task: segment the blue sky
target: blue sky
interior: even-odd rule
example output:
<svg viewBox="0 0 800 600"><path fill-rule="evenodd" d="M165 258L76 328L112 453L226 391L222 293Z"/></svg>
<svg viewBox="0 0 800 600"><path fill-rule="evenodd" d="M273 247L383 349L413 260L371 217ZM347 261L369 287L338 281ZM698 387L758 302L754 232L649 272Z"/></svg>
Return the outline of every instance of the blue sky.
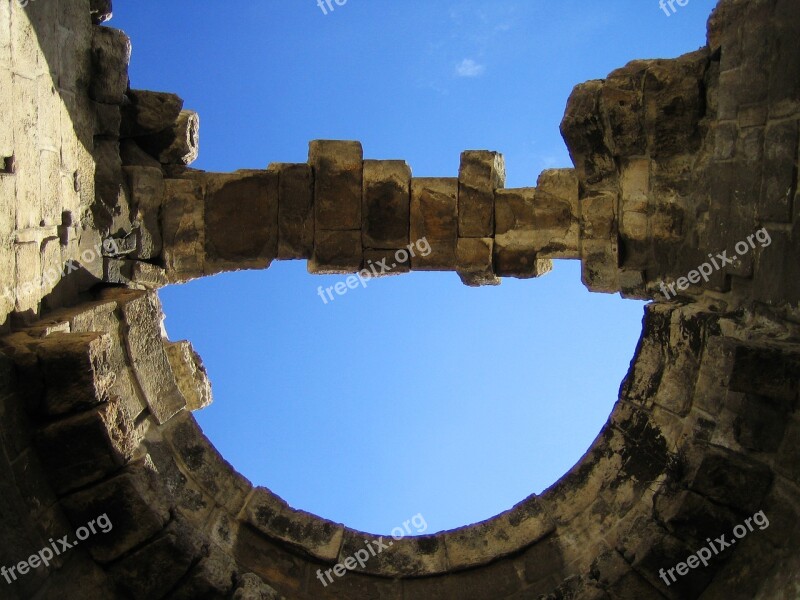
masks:
<svg viewBox="0 0 800 600"><path fill-rule="evenodd" d="M195 417L226 459L255 484L267 486L294 506L372 533L385 533L421 512L431 533L486 519L552 484L582 456L609 415L640 334L643 303L587 292L581 284L579 263L559 260L551 275L532 281L505 280L498 288L466 289L454 273L418 273L376 280L325 305L315 291L343 278L307 275L304 262L278 262L266 271L225 274L160 291L171 339L190 339L205 361L213 384L215 403ZM407 159L415 176L456 176L462 149L492 149L505 154L509 187L533 186L541 169L572 166L557 128L573 85L600 77L636 58L672 58L702 46L713 0L692 0L667 18L656 0L447 2L351 0L324 15L315 0L267 1L231 4L231 11L210 0L116 2L112 24L133 38L132 87L176 92L201 116L200 157L193 167L216 171L266 167L269 162L305 162L311 139L359 139L367 158Z"/></svg>

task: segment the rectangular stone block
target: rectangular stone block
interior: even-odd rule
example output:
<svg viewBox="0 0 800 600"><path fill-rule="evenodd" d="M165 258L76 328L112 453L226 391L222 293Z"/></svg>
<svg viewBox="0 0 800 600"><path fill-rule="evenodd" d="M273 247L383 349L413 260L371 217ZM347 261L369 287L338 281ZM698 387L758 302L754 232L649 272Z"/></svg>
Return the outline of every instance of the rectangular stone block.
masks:
<svg viewBox="0 0 800 600"><path fill-rule="evenodd" d="M757 217L764 221L791 222L792 201L797 179L798 133L798 120L768 125L765 131L763 147L764 151L763 176L760 196L757 208Z"/></svg>
<svg viewBox="0 0 800 600"><path fill-rule="evenodd" d="M535 214L535 188L497 189L495 203L495 221L496 231L493 250L495 273L500 276L520 278L530 278L537 277L551 270L552 266L550 262L539 258L534 243L534 233L536 225Z"/></svg>
<svg viewBox="0 0 800 600"><path fill-rule="evenodd" d="M359 141L316 140L309 143L309 163L314 169L315 205L315 230L360 230L362 225L362 185L363 151Z"/></svg>
<svg viewBox="0 0 800 600"><path fill-rule="evenodd" d="M95 101L111 104L122 104L124 96L128 83L128 69L131 53L131 41L124 32L108 27L93 27L91 54L92 76L90 80L89 95Z"/></svg>
<svg viewBox="0 0 800 600"><path fill-rule="evenodd" d="M186 281L203 275L205 260L205 239L203 190L200 182L192 179L165 179L165 196L161 214L161 227L163 243L163 258L169 280L173 282Z"/></svg>
<svg viewBox="0 0 800 600"><path fill-rule="evenodd" d="M278 172L265 171L239 171L229 174L207 174L205 200L205 273L209 273L227 269L266 268L277 255L278 243L278 203L279 181Z"/></svg>
<svg viewBox="0 0 800 600"><path fill-rule="evenodd" d="M457 260L456 269L463 283L468 286L473 287L488 285L500 285L500 279L495 275L493 267L493 238L458 238L456 256Z"/></svg>
<svg viewBox="0 0 800 600"><path fill-rule="evenodd" d="M105 514L113 527L108 532L93 535L86 543L93 559L102 564L110 562L157 535L164 528L171 516L168 504L156 491L155 474L150 472L142 463L135 463L119 474L87 490L83 490L63 499L61 503L71 522L78 527Z"/></svg>
<svg viewBox="0 0 800 600"><path fill-rule="evenodd" d="M314 173L311 165L305 164L272 163L268 170L279 172L278 248L277 259L309 259L313 251L314 233Z"/></svg>
<svg viewBox="0 0 800 600"><path fill-rule="evenodd" d="M37 313L39 302L42 296L41 283L41 259L39 245L34 243L14 245L16 273L16 301L15 310L19 312L32 311Z"/></svg>
<svg viewBox="0 0 800 600"><path fill-rule="evenodd" d="M159 216L165 193L165 187L163 174L160 168L126 166L122 168L130 189L131 207L131 212L134 219L134 226L138 226L136 241L136 250L133 256L140 259L152 259L160 256L163 244L161 234Z"/></svg>
<svg viewBox="0 0 800 600"><path fill-rule="evenodd" d="M593 292L615 293L619 291L618 270L619 263L618 252L618 243L614 240L594 240L590 239L582 241L581 253L582 269L582 282Z"/></svg>
<svg viewBox="0 0 800 600"><path fill-rule="evenodd" d="M308 272L314 274L355 273L361 269L363 258L363 253L361 237L361 231L337 231L317 230L315 236L313 257L307 264Z"/></svg>
<svg viewBox="0 0 800 600"><path fill-rule="evenodd" d="M491 237L494 233L494 191L505 186L505 164L503 156L497 152L483 151L466 151L461 154L459 174L458 205L458 236L463 237Z"/></svg>
<svg viewBox="0 0 800 600"><path fill-rule="evenodd" d="M164 345L168 359L175 375L178 386L186 400L188 410L193 411L201 409L211 404L212 396L210 382L201 358L194 350L190 342L186 341L172 342L165 341Z"/></svg>
<svg viewBox="0 0 800 600"><path fill-rule="evenodd" d="M542 172L538 178L534 202L534 246L541 258L576 258L580 255L578 251L580 232L578 182L574 169L550 169Z"/></svg>
<svg viewBox="0 0 800 600"><path fill-rule="evenodd" d="M50 474L50 482L59 494L82 487L106 477L124 465L132 456L138 440L132 436L133 424L127 420L118 403L108 402L96 408L50 424L42 428L36 435L35 442L42 461Z"/></svg>
<svg viewBox="0 0 800 600"><path fill-rule="evenodd" d="M107 334L94 333L53 333L39 342L35 348L39 367L45 390L38 412L51 417L55 417L86 409L108 401L110 388L115 378L107 358L110 351L111 339Z"/></svg>
<svg viewBox="0 0 800 600"><path fill-rule="evenodd" d="M411 185L410 239L415 243L420 240L425 239L432 249L427 257L420 254L411 258L413 270L454 270L456 265L456 250L458 235L458 180L454 178L412 178Z"/></svg>
<svg viewBox="0 0 800 600"><path fill-rule="evenodd" d="M160 424L164 423L185 407L185 401L176 384L175 377L169 362L162 342L161 327L163 316L156 293L149 293L138 297L119 299L119 309L128 328L123 327L129 360L151 412Z"/></svg>
<svg viewBox="0 0 800 600"><path fill-rule="evenodd" d="M403 161L388 161L368 160L364 162L363 181L363 243L366 248L393 249L405 247L409 242L411 168Z"/></svg>
<svg viewBox="0 0 800 600"><path fill-rule="evenodd" d="M411 255L407 248L398 250L364 249L364 255L363 266L372 277L378 277L396 275L410 272L411 268Z"/></svg>

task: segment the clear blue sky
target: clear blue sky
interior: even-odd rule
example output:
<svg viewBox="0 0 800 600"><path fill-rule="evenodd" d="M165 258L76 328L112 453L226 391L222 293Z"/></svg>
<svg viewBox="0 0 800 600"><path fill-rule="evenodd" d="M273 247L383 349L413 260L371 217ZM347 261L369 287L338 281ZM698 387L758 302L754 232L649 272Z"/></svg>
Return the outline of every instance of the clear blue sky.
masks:
<svg viewBox="0 0 800 600"><path fill-rule="evenodd" d="M215 403L195 416L224 457L255 484L267 486L294 506L372 533L385 533L420 512L433 532L487 519L551 485L582 456L608 417L640 334L643 303L585 291L577 262L559 261L550 275L533 281L504 280L498 288L466 289L454 273L417 273L377 280L324 305L316 287L333 285L341 276L309 276L302 261L275 263L268 271L227 274L161 290L170 338L191 340L204 359L212 381ZM532 186L543 168L572 166L558 129L571 88L639 58L674 57L702 46L713 0L693 0L668 18L655 0L476 1L350 0L325 16L314 0L268 1L225 4L204 0L116 2L112 25L127 31L133 40L132 87L177 92L201 117L201 154L194 167L216 171L265 167L270 162L306 162L309 139L359 139L368 158L403 158L418 176L456 176L462 149L489 149L505 153L509 187Z"/></svg>

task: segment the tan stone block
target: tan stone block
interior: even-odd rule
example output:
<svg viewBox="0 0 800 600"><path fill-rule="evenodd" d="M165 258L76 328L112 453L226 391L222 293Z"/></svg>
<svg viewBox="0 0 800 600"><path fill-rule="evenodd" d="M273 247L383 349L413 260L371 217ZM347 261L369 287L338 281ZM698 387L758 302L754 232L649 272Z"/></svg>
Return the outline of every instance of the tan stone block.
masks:
<svg viewBox="0 0 800 600"><path fill-rule="evenodd" d="M194 350L190 342L186 341L172 342L165 341L165 347L169 361L175 374L177 384L186 400L188 410L193 411L199 410L211 404L212 400L212 393L209 379L201 358Z"/></svg>
<svg viewBox="0 0 800 600"><path fill-rule="evenodd" d="M432 251L426 256L419 254L411 258L413 270L454 270L456 263L456 249L458 234L458 180L454 178L411 178L411 201L410 240L416 243L420 240L426 240Z"/></svg>
<svg viewBox="0 0 800 600"><path fill-rule="evenodd" d="M49 71L39 75L36 80L37 92L37 100L39 119L37 126L37 141L39 150L47 150L54 153L58 153L58 143L60 139L60 110L61 100L56 89L57 83L53 81L52 76Z"/></svg>
<svg viewBox="0 0 800 600"><path fill-rule="evenodd" d="M11 37L11 51L13 59L13 65L16 72L29 79L34 79L43 70L39 65L38 61L41 51L38 42L38 36L26 10L19 2L11 2L11 21L13 25L10 29Z"/></svg>
<svg viewBox="0 0 800 600"><path fill-rule="evenodd" d="M21 229L38 226L41 220L41 205L40 182L38 166L39 157L37 133L38 114L37 89L35 81L13 74L13 95L14 118L13 127L14 135L13 160L16 185L16 228Z"/></svg>
<svg viewBox="0 0 800 600"><path fill-rule="evenodd" d="M131 53L131 42L127 35L122 31L108 27L94 27L92 36L91 49L92 71L89 87L89 95L93 100L110 104L122 104L128 83L128 69Z"/></svg>
<svg viewBox="0 0 800 600"><path fill-rule="evenodd" d="M168 278L172 282L186 281L203 275L205 262L205 235L203 187L200 181L188 179L165 179L165 197L161 213L161 227L163 242L163 256Z"/></svg>
<svg viewBox="0 0 800 600"><path fill-rule="evenodd" d="M14 111L8 109L14 106L14 94L12 88L12 74L10 69L0 64L0 106L7 107L0 111L0 161L12 156L14 152L13 127ZM5 165L2 164L0 170L5 170ZM0 46L0 56L3 50Z"/></svg>
<svg viewBox="0 0 800 600"><path fill-rule="evenodd" d="M542 172L539 177L535 191L533 240L536 251L543 258L578 258L579 254L580 223L579 216L578 182L574 169L550 169Z"/></svg>
<svg viewBox="0 0 800 600"><path fill-rule="evenodd" d="M197 158L199 154L199 129L200 125L199 116L196 112L188 110L182 110L172 126L158 133L136 138L139 146L164 165L180 165L184 166L192 164Z"/></svg>
<svg viewBox="0 0 800 600"><path fill-rule="evenodd" d="M608 240L617 233L616 212L616 195L608 192L593 193L593 194L581 199L580 209L581 225L581 234L582 240Z"/></svg>
<svg viewBox="0 0 800 600"><path fill-rule="evenodd" d="M410 196L411 168L404 161L390 160L383 161L367 159L364 163L363 180L363 239L365 248L395 249L407 246L409 242Z"/></svg>
<svg viewBox="0 0 800 600"><path fill-rule="evenodd" d="M161 531L171 517L168 504L158 491L156 475L140 462L129 466L124 471L110 479L88 489L76 493L62 500L62 506L73 524L77 525L84 524L105 514L113 527L108 533L94 536L86 544L93 559L102 564L113 561L134 548L138 547Z"/></svg>
<svg viewBox="0 0 800 600"><path fill-rule="evenodd" d="M41 282L41 258L38 244L21 244L14 247L15 256L16 286L16 301L15 310L19 312L32 311L37 313L39 301L42 297Z"/></svg>
<svg viewBox="0 0 800 600"><path fill-rule="evenodd" d="M494 192L505 186L505 164L503 156L497 152L473 150L462 152L459 173L458 204L458 236L463 237L491 237L494 233Z"/></svg>
<svg viewBox="0 0 800 600"><path fill-rule="evenodd" d="M410 272L411 268L411 255L407 247L403 249L394 250L390 249L386 250L365 249L363 263L364 269L369 273L371 277L379 277L397 275ZM417 252L416 247L413 251Z"/></svg>
<svg viewBox="0 0 800 600"><path fill-rule="evenodd" d="M127 166L122 168L130 190L131 204L131 210L134 226L138 228L136 251L133 256L142 259L151 259L160 256L163 247L159 220L159 216L165 193L165 187L163 174L160 168Z"/></svg>
<svg viewBox="0 0 800 600"><path fill-rule="evenodd" d="M119 131L120 137L140 136L157 133L172 127L178 118L184 106L183 100L175 94L142 90L129 90L126 95L129 101L122 108L122 122Z"/></svg>
<svg viewBox="0 0 800 600"><path fill-rule="evenodd" d="M41 278L41 284L43 297L47 295L57 287L65 270L62 260L61 244L57 238L49 238L41 245L41 263L42 267Z"/></svg>
<svg viewBox="0 0 800 600"><path fill-rule="evenodd" d="M536 188L497 189L495 204L496 233L493 250L495 271L497 275L519 278L534 278L549 272L552 268L551 261L539 257L535 238L537 231L536 208ZM547 241L539 240L540 244L550 243L550 237L545 234Z"/></svg>
<svg viewBox="0 0 800 600"><path fill-rule="evenodd" d="M279 173L278 251L277 259L308 259L312 256L314 237L314 175L312 167L307 164L272 163L268 168Z"/></svg>
<svg viewBox="0 0 800 600"><path fill-rule="evenodd" d="M486 285L500 285L500 280L495 274L493 268L493 238L458 238L456 256L456 269L463 283L468 286L475 287Z"/></svg>
<svg viewBox="0 0 800 600"><path fill-rule="evenodd" d="M12 64L11 61L11 3L3 2L0 5L0 70L10 68ZM9 106L3 103L2 106Z"/></svg>
<svg viewBox="0 0 800 600"><path fill-rule="evenodd" d="M293 510L285 501L264 488L256 488L245 509L247 523L270 538L303 548L315 558L325 561L337 560L345 531L343 526L312 516L305 512Z"/></svg>
<svg viewBox="0 0 800 600"><path fill-rule="evenodd" d="M56 151L44 150L39 153L39 176L40 184L39 188L42 195L41 202L41 221L47 226L60 225L62 220L62 206L60 194L60 180L61 176L60 165L60 156Z"/></svg>
<svg viewBox="0 0 800 600"><path fill-rule="evenodd" d="M618 250L618 244L611 240L597 240L590 239L582 241L581 255L582 267L582 282L592 291L597 292L614 293L619 291L618 270L619 263Z"/></svg>
<svg viewBox="0 0 800 600"><path fill-rule="evenodd" d="M333 231L317 230L315 236L313 258L307 262L308 272L314 274L354 273L360 270L363 260L363 253L361 237L361 231Z"/></svg>
<svg viewBox="0 0 800 600"><path fill-rule="evenodd" d="M139 297L126 298L118 303L125 323L123 328L130 364L148 405L159 424L163 424L185 407L185 400L179 390L162 342L161 333L161 325L163 314L156 294L152 292Z"/></svg>
<svg viewBox="0 0 800 600"><path fill-rule="evenodd" d="M650 160L646 158L628 160L622 170L620 178L621 196L621 208L622 212L629 211L646 212L648 207L648 199L650 188Z"/></svg>
<svg viewBox="0 0 800 600"><path fill-rule="evenodd" d="M205 273L221 270L252 268L264 269L276 258L278 245L278 209L279 175L275 171L239 171L228 174L206 174L205 213Z"/></svg>
<svg viewBox="0 0 800 600"><path fill-rule="evenodd" d="M362 188L363 150L359 141L316 140L309 143L309 164L314 168L315 194L315 230L360 230L362 225Z"/></svg>

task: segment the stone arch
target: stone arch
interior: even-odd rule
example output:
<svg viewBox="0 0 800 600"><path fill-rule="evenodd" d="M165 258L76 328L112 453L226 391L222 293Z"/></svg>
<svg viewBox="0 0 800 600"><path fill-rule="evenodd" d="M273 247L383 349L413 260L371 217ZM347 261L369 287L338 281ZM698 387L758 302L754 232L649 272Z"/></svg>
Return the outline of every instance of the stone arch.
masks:
<svg viewBox="0 0 800 600"><path fill-rule="evenodd" d="M494 152L465 151L458 177L414 180L403 162L365 160L358 142L312 141L307 165L275 164L265 170L213 175L186 167L196 153L198 119L173 95L127 89L128 39L103 25L110 3L51 1L0 11L0 25L15 39L37 39L36 61L13 45L7 49L16 95L31 101L29 80L52 84L60 98L38 108L35 122L44 138L55 112L72 127L60 131L59 185L73 183L56 207L39 195L19 193L36 169L46 172L50 152L17 136L23 114L12 113L12 139L0 147L11 167L0 173L0 192L16 206L12 275L5 286L13 292L0 349L4 546L2 562L8 566L105 513L114 527L8 584L9 597L382 599L665 598L774 598L798 589L798 392L800 361L797 185L800 9L789 0L723 0L710 18L707 47L674 60L634 61L605 78L576 86L560 126L576 168L544 172L534 188L504 190L501 157ZM588 289L654 300L646 310L641 341L610 418L585 456L550 489L483 523L433 535L400 540L328 586L316 577L378 539L292 508L264 488L253 488L210 445L190 413L211 399L202 363L188 343L163 340L156 287L226 270L266 267L272 259L307 258L311 272L354 272L417 239L428 238L433 252L396 268L454 270L467 285L494 284L499 276L531 277L545 274L552 258L580 259ZM705 568L693 568L667 586L659 575L762 510L771 525L750 531ZM698 266L763 230L745 255L702 276ZM57 263L81 263L42 289L33 283ZM56 43L54 23L72 34L67 48Z"/></svg>

